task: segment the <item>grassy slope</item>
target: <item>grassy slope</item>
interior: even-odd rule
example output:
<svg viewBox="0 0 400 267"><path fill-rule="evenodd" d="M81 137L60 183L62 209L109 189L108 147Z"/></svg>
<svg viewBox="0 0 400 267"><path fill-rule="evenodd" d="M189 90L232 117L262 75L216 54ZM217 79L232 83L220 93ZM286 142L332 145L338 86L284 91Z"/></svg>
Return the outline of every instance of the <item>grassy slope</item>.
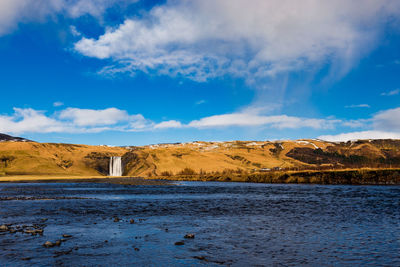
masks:
<svg viewBox="0 0 400 267"><path fill-rule="evenodd" d="M0 161L0 174L15 175L58 175L62 176L69 175L75 175L79 176L90 175L100 175L97 171L91 168L86 165L84 157L91 152L100 152L119 156L125 153L125 149L117 147L92 146L82 145L57 144L29 142L0 142L0 160L3 159L11 158L13 160L6 162Z"/></svg>
<svg viewBox="0 0 400 267"><path fill-rule="evenodd" d="M185 144L147 146L137 152L143 155L147 155L147 161L151 163L149 168L145 170L129 172L130 175L145 175L156 172L158 174L167 171L176 174L186 168L193 169L196 173L205 172L209 172L222 171L226 169L241 169L249 171L262 168L272 168L276 167L287 168L312 165L303 163L286 156L286 153L295 147L304 147L315 148L314 145L323 148L327 147L328 143L317 141L298 143L293 141L271 142L251 142L235 141L233 142L214 143L212 142L200 142ZM275 153L271 152L271 149L276 149L277 146L284 149Z"/></svg>
<svg viewBox="0 0 400 267"><path fill-rule="evenodd" d="M239 170L250 173L254 169L279 167L284 168L291 168L310 169L318 167L313 163L297 160L286 154L294 149L300 149L301 153L305 148L313 153L318 147L325 153L337 153L347 156L362 155L374 162L379 158L385 158L388 151L396 157L400 155L400 141L386 142L370 142L366 141L337 144L313 140L302 140L298 141L262 142L245 142L241 141L225 142L197 142L182 144L168 144L129 148L98 146L76 145L27 142L0 142L0 175L61 176L100 176L106 174L108 156L124 156L127 161L125 174L131 176L155 176L160 175L164 172L169 172L175 175L187 167L198 173L222 172L226 170ZM245 180L244 175L236 175L234 179ZM218 178L218 175L210 175L210 179ZM319 167L330 164L322 163ZM311 155L318 159L319 155ZM126 157L129 153L130 157Z"/></svg>

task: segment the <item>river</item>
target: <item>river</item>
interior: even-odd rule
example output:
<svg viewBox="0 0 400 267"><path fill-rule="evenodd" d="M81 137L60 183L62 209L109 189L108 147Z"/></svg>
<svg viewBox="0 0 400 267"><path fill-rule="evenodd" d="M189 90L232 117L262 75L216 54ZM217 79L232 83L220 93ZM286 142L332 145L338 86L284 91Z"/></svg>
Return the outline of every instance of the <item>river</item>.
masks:
<svg viewBox="0 0 400 267"><path fill-rule="evenodd" d="M400 266L400 186L337 186L309 185L202 182L176 182L170 185L120 185L104 183L0 183L0 224L17 231L0 231L0 266L205 266ZM42 235L26 233L26 229L43 229ZM42 245L47 241L55 242L61 240L59 245L47 248ZM185 234L194 234L194 238L185 238Z"/></svg>

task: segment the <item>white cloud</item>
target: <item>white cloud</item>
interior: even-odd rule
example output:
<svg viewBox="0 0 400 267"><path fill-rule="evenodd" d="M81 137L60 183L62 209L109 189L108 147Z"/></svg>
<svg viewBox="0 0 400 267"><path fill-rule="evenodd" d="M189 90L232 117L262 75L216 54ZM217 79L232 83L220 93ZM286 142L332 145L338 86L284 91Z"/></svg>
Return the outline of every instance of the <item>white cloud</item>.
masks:
<svg viewBox="0 0 400 267"><path fill-rule="evenodd" d="M64 103L59 101L55 102L53 104L54 107L59 107L64 105Z"/></svg>
<svg viewBox="0 0 400 267"><path fill-rule="evenodd" d="M67 108L49 115L45 112L27 108L14 108L14 113L10 115L0 115L0 132L21 134L26 132L45 133L57 132L72 133L81 133L111 131L131 132L136 131L149 131L174 128L190 129L203 129L233 127L243 127L247 128L256 127L275 129L290 129L309 128L317 130L331 130L341 127L361 128L366 130L335 135L324 135L319 138L329 140L339 140L363 138L397 138L400 134L400 108L382 111L367 119L346 121L333 118L308 118L283 115L277 115L271 116L263 115L263 109L249 109L236 113L224 114L205 117L198 120L194 120L186 124L176 120L162 121L157 123L146 118L141 114L130 114L126 111L115 108L110 108L97 110L91 109Z"/></svg>
<svg viewBox="0 0 400 267"><path fill-rule="evenodd" d="M140 114L136 114L138 115L131 115L130 117L128 126L126 130L129 131L142 131L149 130L153 129L155 123L150 120L144 118L144 116Z"/></svg>
<svg viewBox="0 0 400 267"><path fill-rule="evenodd" d="M370 105L366 104L352 104L354 105L348 105L344 107L346 108L370 108Z"/></svg>
<svg viewBox="0 0 400 267"><path fill-rule="evenodd" d="M43 133L59 132L68 133L83 133L109 131L140 131L153 129L153 122L144 118L141 114L131 115L125 111L114 108L110 108L102 110L83 109L75 108L68 108L49 116L43 111L39 111L29 108L24 109L18 108L14 108L14 114L10 115L0 115L0 132L11 133L28 133L26 132Z"/></svg>
<svg viewBox="0 0 400 267"><path fill-rule="evenodd" d="M14 115L8 116L0 115L0 132L13 133L36 132L44 133L55 132L61 132L65 131L69 127L55 119L45 116L44 112L35 110L28 108L26 109L14 108Z"/></svg>
<svg viewBox="0 0 400 267"><path fill-rule="evenodd" d="M153 127L156 129L160 129L173 128L181 128L182 126L181 122L174 120L168 120L170 121L165 121L157 124Z"/></svg>
<svg viewBox="0 0 400 267"><path fill-rule="evenodd" d="M70 31L73 36L78 37L82 35L77 29L76 26L72 25L70 27Z"/></svg>
<svg viewBox="0 0 400 267"><path fill-rule="evenodd" d="M336 135L327 135L319 136L318 139L335 142L347 141L351 140L372 139L400 139L400 133L391 132L377 131L372 130L370 131L364 131L356 132L344 133Z"/></svg>
<svg viewBox="0 0 400 267"><path fill-rule="evenodd" d="M206 100L202 100L204 99L197 101L196 100L195 105L201 105L206 103Z"/></svg>
<svg viewBox="0 0 400 267"><path fill-rule="evenodd" d="M75 108L68 108L60 112L59 119L66 119L71 120L75 125L82 126L110 125L116 124L123 121L128 121L132 118L126 111L115 108L110 108L102 110L85 109Z"/></svg>
<svg viewBox="0 0 400 267"><path fill-rule="evenodd" d="M348 120L342 121L341 125L344 126L354 128L359 128L370 129L375 131L390 132L400 132L400 107L398 108L390 109L381 111L375 114L369 118L364 119Z"/></svg>
<svg viewBox="0 0 400 267"><path fill-rule="evenodd" d="M359 131L355 132L343 133L335 135L328 135L320 136L319 138L324 140L335 141L343 141L359 139L400 139L400 108L391 109L382 111L377 113L369 119L363 119L343 122L342 126L347 126L355 128L371 128L365 131Z"/></svg>
<svg viewBox="0 0 400 267"><path fill-rule="evenodd" d="M26 132L45 133L55 132L74 133L81 133L111 131L148 131L173 128L195 128L199 129L208 128L233 127L258 127L263 126L280 129L291 128L295 128L332 129L341 121L332 119L319 119L294 117L285 115L271 116L266 116L248 112L218 115L207 117L184 124L179 121L175 120L164 121L157 123L145 118L142 114L130 114L126 111L115 108L109 108L100 110L73 108L68 108L50 115L46 115L44 111L38 111L30 108L24 109L18 108L14 108L14 114L10 115L0 115L0 132L21 134Z"/></svg>
<svg viewBox="0 0 400 267"><path fill-rule="evenodd" d="M364 128L369 126L371 120L369 119L359 119L357 120L352 120L344 121L342 122L342 126L344 126L354 128Z"/></svg>
<svg viewBox="0 0 400 267"><path fill-rule="evenodd" d="M4 34L8 33L17 27L18 23L23 23L33 21L42 21L53 15L62 14L68 17L75 18L88 14L99 18L107 9L117 4L120 6L125 6L138 0L0 0L0 36ZM72 34L77 33L72 30Z"/></svg>
<svg viewBox="0 0 400 267"><path fill-rule="evenodd" d="M372 0L354 1L341 0L331 1L308 0L300 1L278 0L255 0L251 1L239 0L195 0L191 1L169 1L166 5L157 6L141 18L130 18L118 27L106 30L105 34L96 39L83 38L75 44L75 49L84 55L102 59L111 58L116 63L103 69L102 73L114 74L120 72L127 72L133 75L136 71L151 72L174 76L183 76L200 82L227 74L246 78L249 82L265 77L272 77L283 72L314 67L319 64L330 62L338 63L344 72L348 71L356 60L373 46L379 35L380 31L389 19L396 19L400 13L400 2L394 0L376 1Z"/></svg>
<svg viewBox="0 0 400 267"><path fill-rule="evenodd" d="M42 0L0 0L0 36L10 31L16 27L19 22L29 21L34 18L38 20L51 13L60 9L62 4L62 0L50 0L46 1Z"/></svg>
<svg viewBox="0 0 400 267"><path fill-rule="evenodd" d="M396 109L391 109L379 112L374 117L373 115L372 122L373 128L379 130L391 131L400 132L400 108L394 108Z"/></svg>
<svg viewBox="0 0 400 267"><path fill-rule="evenodd" d="M391 96L398 95L400 93L400 89L396 89L391 91L381 93L382 96Z"/></svg>
<svg viewBox="0 0 400 267"><path fill-rule="evenodd" d="M233 113L231 114L216 115L212 116L203 118L199 120L194 120L188 124L189 127L202 128L228 127L233 126L245 127L264 126L268 126L272 128L284 129L285 128L302 128L302 127L318 129L331 129L340 121L336 120L315 119L311 118L303 118L284 115L270 116L259 115L252 113Z"/></svg>

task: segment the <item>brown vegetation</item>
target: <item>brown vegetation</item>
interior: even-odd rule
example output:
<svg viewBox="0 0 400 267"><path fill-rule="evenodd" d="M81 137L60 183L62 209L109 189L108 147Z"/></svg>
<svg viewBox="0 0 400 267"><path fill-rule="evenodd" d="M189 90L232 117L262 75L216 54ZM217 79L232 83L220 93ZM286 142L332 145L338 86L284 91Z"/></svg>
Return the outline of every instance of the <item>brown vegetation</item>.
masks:
<svg viewBox="0 0 400 267"><path fill-rule="evenodd" d="M353 142L333 143L316 140L297 140L299 141L259 142L247 142L243 141L225 142L197 142L182 144L165 144L137 147L116 147L42 143L28 142L0 142L0 175L6 176L15 175L80 176L89 176L108 175L109 160L110 156L121 156L125 176L160 177L168 179L189 179L275 182L279 181L290 182L312 182L316 181L333 183L333 179L339 179L342 183L345 178L340 179L328 172L334 170L343 170L365 168L385 169L400 168L400 140L364 140ZM367 181L373 180L370 176Z"/></svg>

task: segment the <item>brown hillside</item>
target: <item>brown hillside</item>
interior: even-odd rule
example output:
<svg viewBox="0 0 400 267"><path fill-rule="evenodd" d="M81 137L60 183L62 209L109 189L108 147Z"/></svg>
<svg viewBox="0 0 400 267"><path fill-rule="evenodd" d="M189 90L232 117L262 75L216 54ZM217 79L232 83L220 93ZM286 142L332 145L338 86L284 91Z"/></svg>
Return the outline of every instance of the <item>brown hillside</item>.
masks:
<svg viewBox="0 0 400 267"><path fill-rule="evenodd" d="M92 146L82 145L60 144L28 142L0 142L0 174L7 175L96 175L101 174L101 165L98 159L94 159L89 156L95 153L102 155L107 158L114 155L119 156L125 154L127 150L119 147ZM107 171L102 173L107 175L108 169L108 160L107 162Z"/></svg>
<svg viewBox="0 0 400 267"><path fill-rule="evenodd" d="M69 176L107 175L109 171L109 156L122 156L124 171L123 175L134 176L165 176L194 173L199 174L222 172L228 170L245 172L282 170L333 169L370 167L379 168L400 167L400 140L364 140L342 143L334 143L317 140L298 140L294 141L278 141L274 142L262 141L201 142L150 145L141 147L119 147L97 146L10 141L0 142L0 175L60 175Z"/></svg>

